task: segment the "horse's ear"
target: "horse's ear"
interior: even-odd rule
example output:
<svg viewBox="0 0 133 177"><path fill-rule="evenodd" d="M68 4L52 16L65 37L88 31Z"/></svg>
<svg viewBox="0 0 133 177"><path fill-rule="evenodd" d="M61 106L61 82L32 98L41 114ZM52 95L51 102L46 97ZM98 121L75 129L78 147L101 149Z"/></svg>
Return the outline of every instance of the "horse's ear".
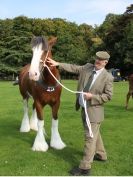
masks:
<svg viewBox="0 0 133 177"><path fill-rule="evenodd" d="M57 37L50 37L48 41L49 46L53 47L52 46L57 42Z"/></svg>

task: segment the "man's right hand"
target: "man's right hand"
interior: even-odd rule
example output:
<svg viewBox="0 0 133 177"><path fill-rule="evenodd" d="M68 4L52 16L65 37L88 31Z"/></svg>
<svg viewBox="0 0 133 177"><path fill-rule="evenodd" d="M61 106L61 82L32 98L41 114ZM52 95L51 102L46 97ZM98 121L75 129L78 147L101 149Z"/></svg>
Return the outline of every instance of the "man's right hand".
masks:
<svg viewBox="0 0 133 177"><path fill-rule="evenodd" d="M48 64L49 62L51 66L59 66L59 62L57 62L54 60L48 57L47 60Z"/></svg>

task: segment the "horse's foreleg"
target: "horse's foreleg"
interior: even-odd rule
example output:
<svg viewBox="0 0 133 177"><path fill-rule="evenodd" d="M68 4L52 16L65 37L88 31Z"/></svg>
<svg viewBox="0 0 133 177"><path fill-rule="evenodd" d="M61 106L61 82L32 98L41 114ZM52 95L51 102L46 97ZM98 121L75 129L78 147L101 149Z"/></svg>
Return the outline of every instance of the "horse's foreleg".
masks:
<svg viewBox="0 0 133 177"><path fill-rule="evenodd" d="M33 105L33 110L32 115L30 121L30 128L33 130L38 131L38 124L37 126L38 120L37 115L35 107L35 102Z"/></svg>
<svg viewBox="0 0 133 177"><path fill-rule="evenodd" d="M21 125L20 130L20 132L29 132L30 131L30 127L28 113L28 99L24 99L23 101L24 109L24 114Z"/></svg>
<svg viewBox="0 0 133 177"><path fill-rule="evenodd" d="M64 142L62 140L59 133L58 128L58 119L57 114L59 107L59 103L55 104L52 108L52 114L53 116L52 121L51 136L50 146L56 149L62 149L66 146Z"/></svg>
<svg viewBox="0 0 133 177"><path fill-rule="evenodd" d="M32 150L35 151L47 151L48 147L48 145L45 139L44 134L45 130L44 129L44 123L42 110L42 106L40 104L36 103L36 105L35 105L37 113L38 121L37 126L38 124L38 131L33 145Z"/></svg>
<svg viewBox="0 0 133 177"><path fill-rule="evenodd" d="M128 103L131 95L129 91L127 94L126 101L126 106L125 106L127 110L128 108Z"/></svg>

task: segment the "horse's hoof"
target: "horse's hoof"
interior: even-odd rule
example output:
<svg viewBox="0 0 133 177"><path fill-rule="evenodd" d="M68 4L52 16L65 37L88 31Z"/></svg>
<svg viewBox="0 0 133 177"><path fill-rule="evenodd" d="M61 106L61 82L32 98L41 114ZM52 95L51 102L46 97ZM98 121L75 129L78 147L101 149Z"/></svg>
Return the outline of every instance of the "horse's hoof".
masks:
<svg viewBox="0 0 133 177"><path fill-rule="evenodd" d="M20 128L20 132L29 132L30 130L29 118L25 116L24 117L22 120L21 127Z"/></svg>
<svg viewBox="0 0 133 177"><path fill-rule="evenodd" d="M39 145L35 144L33 145L32 150L35 151L39 151L46 152L48 150L48 146L46 142L45 144L37 144Z"/></svg>
<svg viewBox="0 0 133 177"><path fill-rule="evenodd" d="M52 148L60 150L66 147L66 144L64 142L60 142L54 141L56 142L50 142L50 145Z"/></svg>
<svg viewBox="0 0 133 177"><path fill-rule="evenodd" d="M29 130L22 130L20 129L21 134L22 133L26 133L30 132L30 128Z"/></svg>
<svg viewBox="0 0 133 177"><path fill-rule="evenodd" d="M30 128L35 131L38 131L37 120L38 119L32 119L31 117L30 124Z"/></svg>
<svg viewBox="0 0 133 177"><path fill-rule="evenodd" d="M34 126L30 124L30 128L31 130L38 131L38 127L36 126Z"/></svg>
<svg viewBox="0 0 133 177"><path fill-rule="evenodd" d="M30 127L20 127L20 132L25 133L30 131Z"/></svg>

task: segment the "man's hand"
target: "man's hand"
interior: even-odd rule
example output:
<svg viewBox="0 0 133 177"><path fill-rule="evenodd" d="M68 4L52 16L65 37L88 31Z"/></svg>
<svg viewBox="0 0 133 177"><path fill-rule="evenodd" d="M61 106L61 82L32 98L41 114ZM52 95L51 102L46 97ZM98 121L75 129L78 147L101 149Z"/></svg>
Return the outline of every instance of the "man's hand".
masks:
<svg viewBox="0 0 133 177"><path fill-rule="evenodd" d="M84 92L84 96L85 100L91 100L91 99L93 96L93 94L89 92Z"/></svg>
<svg viewBox="0 0 133 177"><path fill-rule="evenodd" d="M50 58L47 58L47 62L51 64L51 66L58 66L59 64L59 62L57 62L54 60Z"/></svg>

